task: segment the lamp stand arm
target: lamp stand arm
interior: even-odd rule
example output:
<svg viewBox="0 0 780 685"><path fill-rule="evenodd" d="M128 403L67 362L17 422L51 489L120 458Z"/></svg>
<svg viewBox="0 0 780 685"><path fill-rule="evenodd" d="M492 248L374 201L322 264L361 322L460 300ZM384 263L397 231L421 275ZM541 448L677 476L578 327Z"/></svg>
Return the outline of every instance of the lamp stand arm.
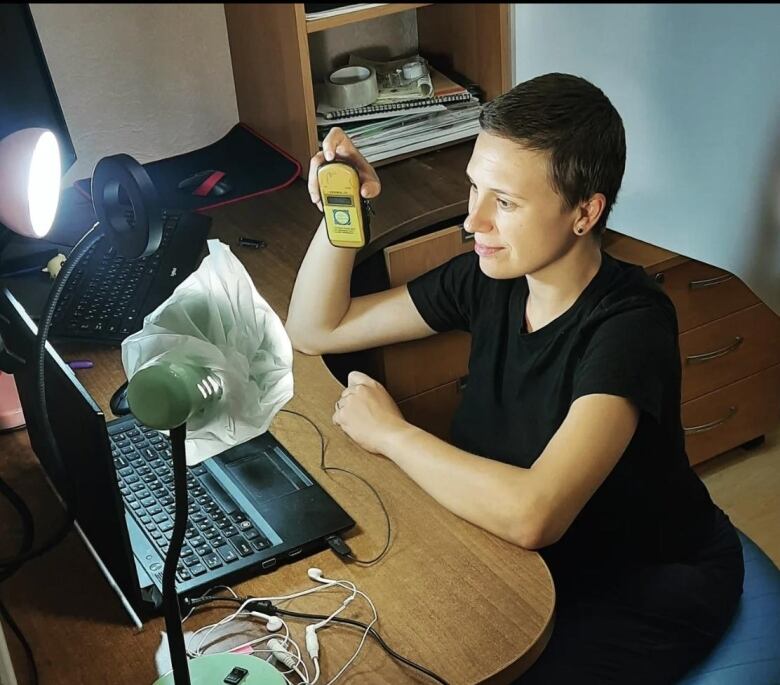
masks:
<svg viewBox="0 0 780 685"><path fill-rule="evenodd" d="M163 574L163 603L166 629L175 685L190 685L190 676L181 620L180 607L176 587L176 573L188 520L188 493L187 489L185 447L186 423L170 430L175 496L175 512L173 533L167 550Z"/></svg>

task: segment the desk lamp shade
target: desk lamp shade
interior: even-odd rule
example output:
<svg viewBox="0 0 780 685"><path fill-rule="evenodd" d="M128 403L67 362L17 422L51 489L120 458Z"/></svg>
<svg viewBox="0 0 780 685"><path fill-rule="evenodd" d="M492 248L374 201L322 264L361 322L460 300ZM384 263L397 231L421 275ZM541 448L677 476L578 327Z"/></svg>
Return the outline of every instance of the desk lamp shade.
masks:
<svg viewBox="0 0 780 685"><path fill-rule="evenodd" d="M52 225L58 206L60 186L60 153L56 138L52 132L42 128L29 128L14 132L0 141L0 222L11 230L26 237L41 238L47 235Z"/></svg>
<svg viewBox="0 0 780 685"><path fill-rule="evenodd" d="M60 187L60 155L57 140L50 130L38 128L29 128L17 131L0 140L0 224L20 235L33 238L41 238L48 234L57 211ZM10 430L24 425L24 419L13 376L0 373L0 430Z"/></svg>
<svg viewBox="0 0 780 685"><path fill-rule="evenodd" d="M217 375L195 365L184 363L162 361L137 371L128 385L128 402L138 420L145 425L159 430L174 428L190 421L197 415L202 420L208 420L210 414L214 413L223 392L222 381Z"/></svg>

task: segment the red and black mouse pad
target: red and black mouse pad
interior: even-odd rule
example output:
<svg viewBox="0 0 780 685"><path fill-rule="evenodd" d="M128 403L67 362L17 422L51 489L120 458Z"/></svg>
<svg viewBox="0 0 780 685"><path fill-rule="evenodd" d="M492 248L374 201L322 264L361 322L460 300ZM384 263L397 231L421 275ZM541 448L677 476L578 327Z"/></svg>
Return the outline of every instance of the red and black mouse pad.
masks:
<svg viewBox="0 0 780 685"><path fill-rule="evenodd" d="M159 193L161 206L170 210L201 211L243 200L286 187L298 178L301 172L301 165L285 152L244 124L238 123L222 139L206 147L187 153L148 163L143 165ZM76 181L73 185L82 195L91 200L91 178ZM185 181L186 188L178 187Z"/></svg>

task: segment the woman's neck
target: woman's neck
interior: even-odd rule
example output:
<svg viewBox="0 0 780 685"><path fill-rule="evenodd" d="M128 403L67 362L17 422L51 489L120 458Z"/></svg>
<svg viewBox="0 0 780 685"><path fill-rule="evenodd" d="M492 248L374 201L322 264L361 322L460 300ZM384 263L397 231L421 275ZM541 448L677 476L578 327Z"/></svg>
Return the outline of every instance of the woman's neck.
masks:
<svg viewBox="0 0 780 685"><path fill-rule="evenodd" d="M529 293L526 304L526 325L529 332L543 327L561 315L572 306L599 270L602 257L600 243L592 239L579 240L576 246L560 258L538 271L527 275Z"/></svg>

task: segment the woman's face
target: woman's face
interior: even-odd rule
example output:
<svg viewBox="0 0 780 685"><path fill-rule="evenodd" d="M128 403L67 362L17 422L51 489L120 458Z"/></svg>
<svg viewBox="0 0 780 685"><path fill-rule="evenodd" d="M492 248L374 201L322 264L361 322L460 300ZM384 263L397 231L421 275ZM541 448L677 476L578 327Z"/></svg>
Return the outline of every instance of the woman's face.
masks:
<svg viewBox="0 0 780 685"><path fill-rule="evenodd" d="M528 150L514 142L482 131L478 137L466 171L471 183L468 215L463 227L474 235L481 270L489 277L500 279L514 278L537 272L563 256L574 246L577 237L573 232L579 209L565 210L561 198L550 185L548 153Z"/></svg>

